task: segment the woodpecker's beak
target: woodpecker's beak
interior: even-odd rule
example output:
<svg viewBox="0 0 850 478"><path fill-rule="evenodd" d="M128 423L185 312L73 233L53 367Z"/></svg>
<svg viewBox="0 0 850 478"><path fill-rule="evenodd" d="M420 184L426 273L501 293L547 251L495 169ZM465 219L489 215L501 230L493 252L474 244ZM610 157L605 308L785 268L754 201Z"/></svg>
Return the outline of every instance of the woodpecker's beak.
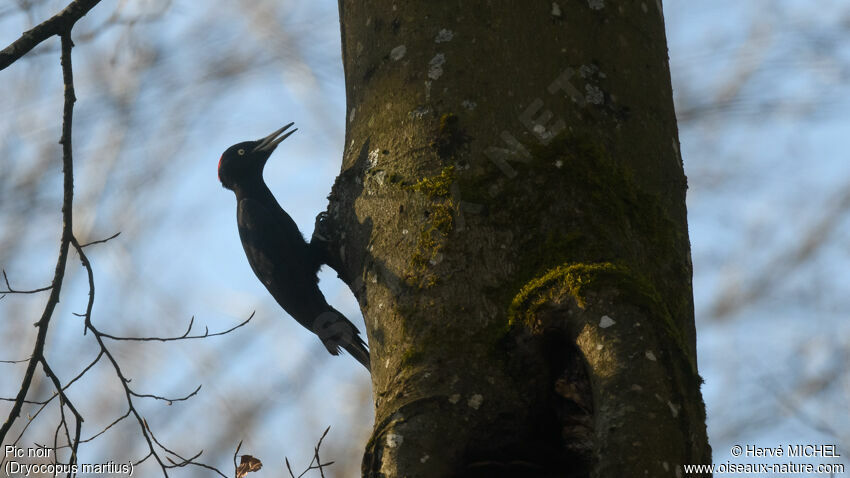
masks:
<svg viewBox="0 0 850 478"><path fill-rule="evenodd" d="M271 153L277 146L280 143L296 131L297 131L297 128L292 130L281 136L279 136L292 126L295 123L290 123L266 137L261 139L252 152L266 152Z"/></svg>

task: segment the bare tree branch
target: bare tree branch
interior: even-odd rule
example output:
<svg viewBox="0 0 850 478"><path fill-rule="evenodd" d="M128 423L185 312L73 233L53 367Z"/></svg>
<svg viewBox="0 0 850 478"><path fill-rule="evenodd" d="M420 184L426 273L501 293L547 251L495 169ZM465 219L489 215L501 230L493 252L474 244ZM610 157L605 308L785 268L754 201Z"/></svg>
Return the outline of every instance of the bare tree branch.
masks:
<svg viewBox="0 0 850 478"><path fill-rule="evenodd" d="M24 33L15 41L0 52L0 70L4 69L16 61L42 42L55 35L67 35L75 23L101 1L99 0L74 0L63 10L49 19Z"/></svg>
<svg viewBox="0 0 850 478"><path fill-rule="evenodd" d="M46 292L48 297L35 296L31 298L40 302L47 299L41 319L35 324L38 337L34 342L34 348L31 355L25 360L0 362L1 363L27 363L24 383L18 382L22 389L14 396L9 398L10 406L13 411L3 428L1 439L8 435L11 441L17 434L16 444L33 433L42 436L36 428L42 429L53 436L52 450L67 450L53 455L54 462L76 462L79 445L94 440L116 425L132 415L140 427L136 432L141 431L148 447L143 457L135 464L140 464L152 456L157 460L161 475L168 476L173 468L186 466L190 464L207 468L223 475L220 471L196 461L201 457L201 452L179 455L170 449L166 448L154 434L144 415L145 411L141 407L138 397L152 398L169 401L184 400L198 393L199 387L183 398L172 399L155 390L157 394L139 393L133 390L137 386L127 377L132 376L126 368L126 360L120 360L119 351L114 344L107 344L104 338L115 340L132 341L158 341L162 342L202 338L227 334L245 325L252 320L254 313L246 320L226 330L212 333L207 327L203 333L193 328L194 318L190 319L188 326L181 335L170 336L170 333L157 333L158 337L124 337L102 333L97 328L98 323L97 318L93 313L95 286L91 263L83 252L91 253L87 246L104 243L116 238L118 233L104 239L106 235L98 236L89 233L94 229L95 220L80 214L80 210L86 213L95 210L89 197L89 185L83 190L77 185L78 190L74 191L73 163L71 153L71 125L72 113L77 113L77 139L78 157L80 146L89 137L85 132L86 122L80 120L82 101L75 112L72 108L75 100L70 58L72 48L99 33L111 25L142 23L159 17L147 16L134 18L116 13L98 27L92 29L92 35L82 32L76 22L84 16L95 6L99 4L100 0L63 0L68 6L55 16L24 33L14 42L0 52L0 71L25 56L29 57L40 53L61 54L63 77L65 88L62 134L63 159L65 188L62 198L63 221L60 245L60 256L56 265L56 271L52 282L34 284L45 287L29 290L17 290L12 287L7 276L0 282L0 300L7 294L31 294ZM61 308L56 312L61 286L64 280L71 281L74 274L65 275L66 270L74 271L74 263L67 269L68 250L71 246L75 249L84 269L87 273L89 284L88 304L83 314L73 314L84 318L83 335L91 334L86 340L93 338L99 345L89 344L100 349L97 357L75 377L69 380L62 371L56 368L57 364L56 360L64 360L69 357L54 352L46 342L53 342L52 338L47 337L49 324L54 312L58 315L63 313ZM91 370L105 356L112 365L105 370L112 380L117 378L124 390L126 406L119 408L115 414L107 417L103 425L98 424L96 428L81 428L85 413L86 421L91 422L91 417L80 407L79 398L74 399L75 393L68 392L69 387L85 375L91 376L102 370ZM40 154L39 158L49 158L38 162L39 166L31 169L25 185L29 188L39 187L42 180L53 179L45 174L46 166L50 160L51 154ZM242 70L232 68L232 63L216 57L222 65L229 66L228 72L230 76L221 78L201 68L202 80L216 86L233 76L243 74ZM23 195L17 195L13 204L20 205L20 218L16 218L19 224L26 224L29 217L35 217L34 209L26 207L30 192L28 188ZM106 101L113 100L115 109L130 108L125 104L135 100L131 93L126 93L124 89L120 89L111 96L107 97ZM39 380L47 377L53 384L48 386L48 392L37 393ZM314 459L306 471L320 469L327 463L316 462L318 458L318 447L314 452ZM74 199L77 210L76 225L71 222L71 203ZM147 185L148 178L147 174L130 187L140 188ZM132 227L123 233L122 238L138 234ZM52 418L42 418L36 426L30 426L40 414L47 415ZM188 113L172 121L178 123L187 121ZM60 42L49 41L52 35L60 36ZM29 355L25 352L7 358L16 358ZM4 255L9 254L11 249L1 246ZM30 25L36 24L41 20L30 18ZM248 66L253 67L260 63L253 59ZM43 201L39 205L43 210L49 202ZM155 425L157 434L163 436L163 431ZM117 44L116 51L123 51L123 45ZM13 281L17 275L9 266ZM86 162L94 155L87 151ZM15 389L10 387L8 395L14 395ZM46 445L51 447L50 438L45 438ZM78 49L77 70L81 63ZM52 415L57 409L51 406L57 404L59 413ZM77 44L70 42L73 28L73 37ZM79 183L79 158L78 160L77 180ZM107 147L114 148L114 142L109 142ZM171 143L180 142L169 136ZM114 157L123 157L119 152L115 152ZM229 56L240 56L237 51ZM142 62L144 67L151 68L147 63ZM203 452L209 457L210 449ZM77 71L77 84L81 75ZM108 218L96 220L110 222ZM40 413L48 408L50 413ZM93 212L91 217L97 217L97 213ZM149 392L141 388L138 392ZM262 60L269 64L272 60ZM136 120L131 118L126 124ZM41 369L35 372L40 363ZM65 286L67 296L68 282ZM77 413L78 407L83 414ZM9 231L15 228L3 228ZM9 236L18 237L17 233ZM107 180L100 178L104 184ZM249 454L242 458L250 458ZM86 104L90 103L87 96ZM109 173L103 173L106 178ZM72 404L72 399L78 402ZM109 75L103 76L112 79ZM168 149L167 145L162 148Z"/></svg>
<svg viewBox="0 0 850 478"><path fill-rule="evenodd" d="M71 23L66 26L67 30L61 35L62 45L61 61L63 80L65 86L62 135L60 141L63 147L63 204L62 208L63 224L59 255L55 269L50 296L40 319L36 324L38 331L33 353L30 359L18 394L6 421L0 429L0 442L3 442L10 428L19 415L24 401L31 385L36 366L42 358L50 319L58 302L67 261L68 251L72 237L73 175L73 161L71 144L73 107L75 99L71 58L71 50L73 46L70 36Z"/></svg>
<svg viewBox="0 0 850 478"><path fill-rule="evenodd" d="M133 340L140 341L153 340L166 341L193 338L201 338L201 336L189 336L193 322L191 319L188 329L181 337L169 338L124 338L109 336L99 331L92 323L91 317L95 296L95 287L93 271L90 261L78 241L72 236L71 241L87 274L89 286L89 296L86 311L83 315L85 331L91 331L100 349L102 355L105 355L111 364L123 388L128 408L128 413L105 428L101 433L131 414L135 417L144 438L148 446L149 453L136 463L140 463L152 456L157 461L164 476L168 477L168 469L189 465L193 465L209 469L223 476L226 476L214 467L194 460L200 456L202 451L189 458L185 458L173 452L157 441L146 420L138 411L133 401L133 397L144 398L151 398L168 402L183 401L195 396L201 389L200 385L192 392L182 397L170 398L153 394L142 394L134 391L129 387L130 380L125 375L117 361L104 343L103 338L111 338L117 340ZM223 335L248 323L254 317L253 312L247 320L227 331L211 334L207 330L204 336ZM166 452L180 458L182 462L175 462L167 456L163 457L155 450L157 446ZM171 464L166 464L164 458Z"/></svg>

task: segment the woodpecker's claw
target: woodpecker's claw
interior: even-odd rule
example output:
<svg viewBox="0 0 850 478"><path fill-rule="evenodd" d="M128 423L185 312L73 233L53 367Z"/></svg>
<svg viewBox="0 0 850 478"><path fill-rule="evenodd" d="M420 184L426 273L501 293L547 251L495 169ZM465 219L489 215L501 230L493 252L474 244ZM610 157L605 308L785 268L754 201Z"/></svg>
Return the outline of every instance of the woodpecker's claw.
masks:
<svg viewBox="0 0 850 478"><path fill-rule="evenodd" d="M297 128L279 137L278 136L292 126L295 122L291 122L266 137L261 139L252 152L272 152L277 146L280 143L296 131L297 131Z"/></svg>

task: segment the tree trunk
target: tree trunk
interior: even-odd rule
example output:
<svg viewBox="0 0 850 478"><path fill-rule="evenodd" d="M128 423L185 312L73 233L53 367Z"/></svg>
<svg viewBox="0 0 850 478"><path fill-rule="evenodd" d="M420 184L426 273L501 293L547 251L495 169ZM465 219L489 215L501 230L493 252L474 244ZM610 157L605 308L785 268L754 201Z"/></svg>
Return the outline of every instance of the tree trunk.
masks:
<svg viewBox="0 0 850 478"><path fill-rule="evenodd" d="M682 465L710 461L697 370L684 178L672 98L660 1L561 0L557 2L360 2L341 0L340 10L347 103L347 127L342 171L332 192L327 218L319 229L329 244L330 263L354 291L364 315L371 349L376 421L363 462L364 477L576 476L682 476Z"/></svg>

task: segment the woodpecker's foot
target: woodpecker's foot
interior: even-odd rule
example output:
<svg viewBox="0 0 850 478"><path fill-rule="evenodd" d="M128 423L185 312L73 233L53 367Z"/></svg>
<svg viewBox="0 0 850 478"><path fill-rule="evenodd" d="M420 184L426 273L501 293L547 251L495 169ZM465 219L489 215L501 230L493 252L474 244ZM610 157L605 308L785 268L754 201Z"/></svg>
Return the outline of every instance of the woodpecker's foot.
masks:
<svg viewBox="0 0 850 478"><path fill-rule="evenodd" d="M330 220L327 211L323 211L316 216L313 233L311 238L311 242L318 241L326 243L329 242L330 230Z"/></svg>
<svg viewBox="0 0 850 478"><path fill-rule="evenodd" d="M341 256L337 253L335 244L339 244L339 238L332 220L327 212L322 212L317 215L313 232L309 245L315 260L317 264L317 268L324 264L328 265L335 270L340 278L343 278L340 274L342 261Z"/></svg>

